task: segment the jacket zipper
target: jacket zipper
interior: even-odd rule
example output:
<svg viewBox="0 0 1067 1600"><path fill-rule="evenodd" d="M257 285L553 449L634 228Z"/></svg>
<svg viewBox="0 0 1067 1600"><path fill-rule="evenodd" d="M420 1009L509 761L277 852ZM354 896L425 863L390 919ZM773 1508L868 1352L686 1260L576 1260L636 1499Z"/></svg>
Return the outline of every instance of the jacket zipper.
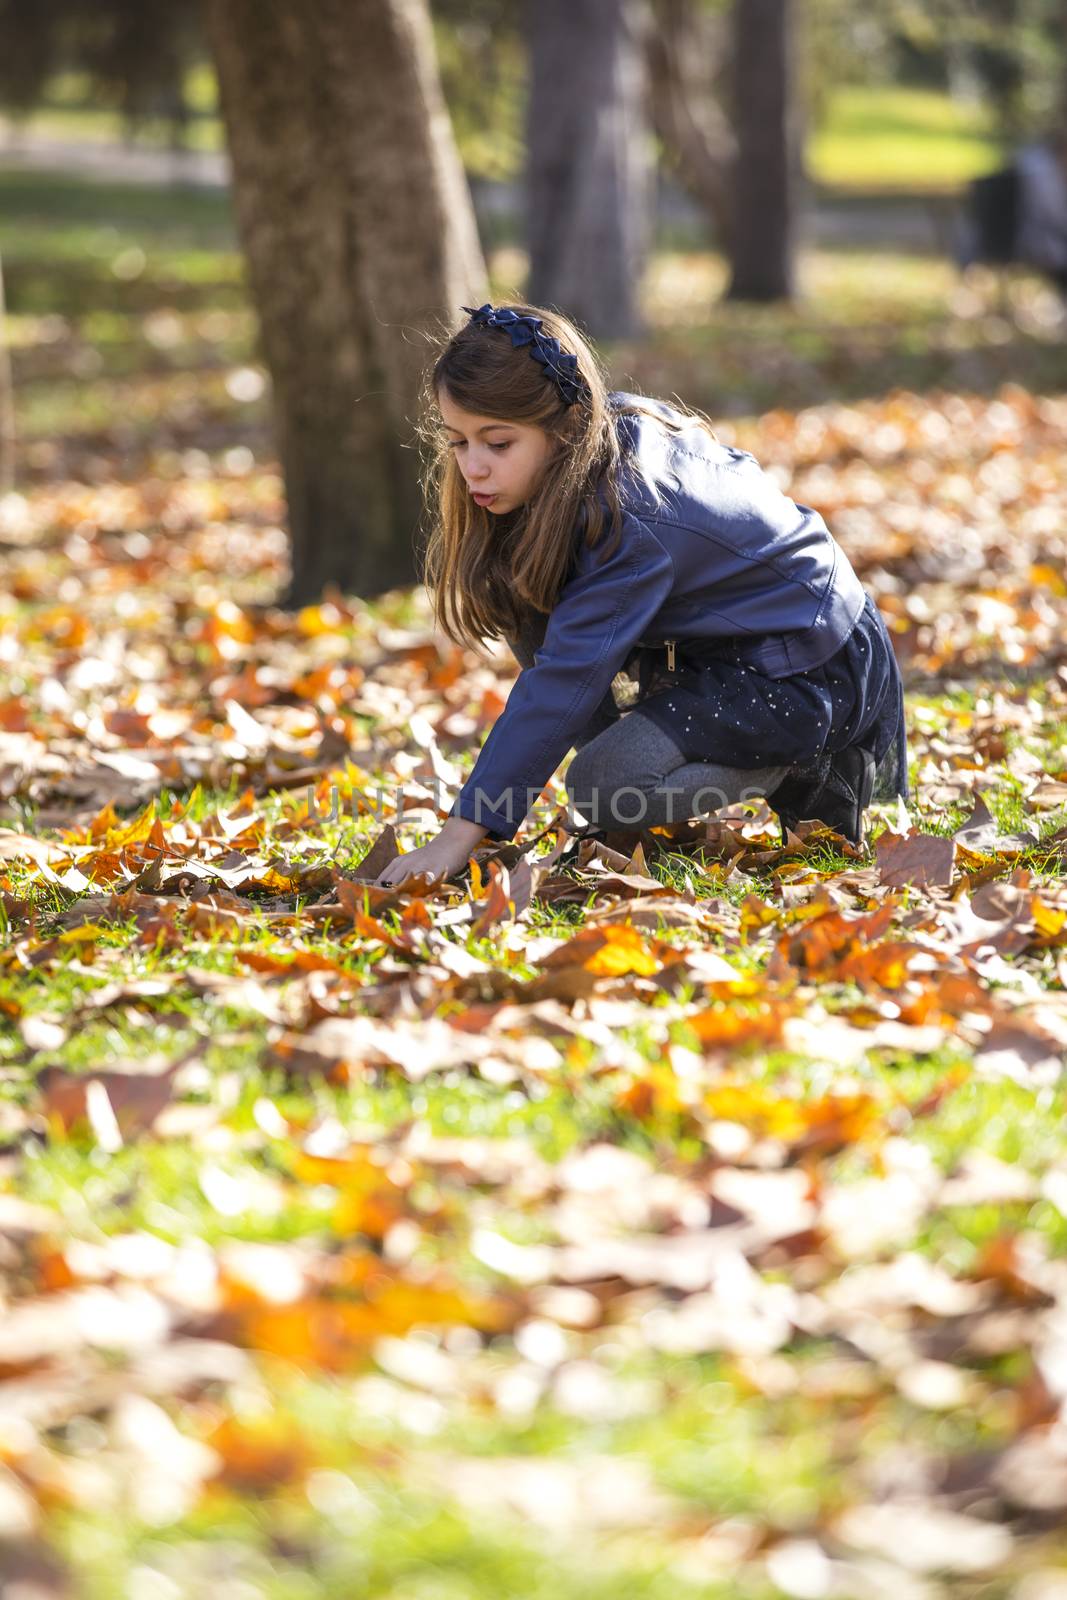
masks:
<svg viewBox="0 0 1067 1600"><path fill-rule="evenodd" d="M667 659L667 667L669 671L675 671L675 647L676 641L672 640L666 640Z"/></svg>

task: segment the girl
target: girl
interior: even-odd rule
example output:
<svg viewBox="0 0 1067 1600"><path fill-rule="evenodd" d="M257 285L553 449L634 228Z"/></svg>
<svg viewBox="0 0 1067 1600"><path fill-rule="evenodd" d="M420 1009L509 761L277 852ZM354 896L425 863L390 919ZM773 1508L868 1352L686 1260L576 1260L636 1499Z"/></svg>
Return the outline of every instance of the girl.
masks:
<svg viewBox="0 0 1067 1600"><path fill-rule="evenodd" d="M448 876L463 868L484 835L511 840L569 749L577 750L566 774L569 799L593 825L638 830L704 813L764 793L784 826L816 816L860 844L863 812L872 797L908 796L902 682L885 625L818 513L787 498L747 452L720 445L705 418L682 407L607 389L597 358L568 318L545 308L482 305L450 339L431 370L426 399L436 446L428 480L436 515L424 565L439 627L458 644L503 637L523 668L438 836L387 865L378 881L392 885L417 872ZM611 687L620 670L638 676L638 699L624 714Z"/></svg>

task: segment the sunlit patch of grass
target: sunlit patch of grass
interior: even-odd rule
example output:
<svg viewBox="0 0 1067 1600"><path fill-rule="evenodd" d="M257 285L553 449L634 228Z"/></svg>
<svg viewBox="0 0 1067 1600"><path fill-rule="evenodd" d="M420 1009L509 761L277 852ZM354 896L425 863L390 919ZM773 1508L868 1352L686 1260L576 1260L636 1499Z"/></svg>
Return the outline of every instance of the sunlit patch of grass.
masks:
<svg viewBox="0 0 1067 1600"><path fill-rule="evenodd" d="M156 1573L183 1598L218 1586L219 1574L268 1600L348 1600L356 1594L410 1600L614 1600L624 1590L629 1600L740 1600L734 1581L691 1581L677 1571L651 1537L615 1535L622 1549L603 1539L594 1553L572 1539L545 1538L512 1517L488 1519L473 1507L464 1513L439 1487L414 1490L373 1469L373 1459L353 1470L350 1448L336 1451L337 1466L352 1478L346 1506L343 1488L332 1515L311 1510L302 1494L278 1493L265 1500L216 1495L205 1510L167 1531L166 1540L115 1521L109 1530L80 1514L62 1514L63 1548L84 1580L86 1600L114 1600L113 1574L131 1566L141 1573ZM757 1578L745 1581L742 1600L773 1600L776 1592Z"/></svg>
<svg viewBox="0 0 1067 1600"><path fill-rule="evenodd" d="M790 303L755 305L721 299L728 271L720 254L704 249L661 249L649 264L641 303L653 338L605 345L613 386L668 397L675 394L719 419L838 403L897 389L984 392L1018 381L1038 392L1059 393L1063 384L1058 338L1021 313L1010 323L989 299L961 293L959 277L947 254L851 248L810 248L800 251L798 296ZM1037 279L1027 279L1023 288L1036 290Z"/></svg>
<svg viewBox="0 0 1067 1600"><path fill-rule="evenodd" d="M140 246L149 258L156 249L187 247L197 251L226 249L227 254L235 254L235 234L229 198L225 191L198 187L88 181L67 175L5 169L0 174L4 202L0 236L6 256L36 255L45 244L51 257L110 261L119 250Z"/></svg>
<svg viewBox="0 0 1067 1600"><path fill-rule="evenodd" d="M979 101L968 105L941 92L897 85L841 86L829 92L821 126L810 136L807 152L810 172L818 183L860 189L952 190L981 173L993 169L1005 151L995 132L991 110Z"/></svg>

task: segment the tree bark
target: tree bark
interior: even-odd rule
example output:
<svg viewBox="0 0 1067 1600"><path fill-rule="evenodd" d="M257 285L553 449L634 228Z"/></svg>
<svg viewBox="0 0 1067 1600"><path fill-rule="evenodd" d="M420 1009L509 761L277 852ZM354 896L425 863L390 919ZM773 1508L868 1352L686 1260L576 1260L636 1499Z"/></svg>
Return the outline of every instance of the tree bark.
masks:
<svg viewBox="0 0 1067 1600"><path fill-rule="evenodd" d="M277 438L288 498L292 556L289 604L313 601L328 584L368 597L413 581L419 508L417 452L411 448L419 378L428 358L427 336L453 321L461 304L485 299L485 273L471 203L439 85L426 0L250 0L206 0L233 175L235 209L273 393Z"/></svg>
<svg viewBox="0 0 1067 1600"><path fill-rule="evenodd" d="M527 136L527 232L530 253L529 300L555 307L575 318L592 337L631 337L642 329L637 295L647 255L651 168L647 146L643 47L647 16L643 0L526 0L525 15L530 64Z"/></svg>
<svg viewBox="0 0 1067 1600"><path fill-rule="evenodd" d="M733 183L733 221L728 298L761 302L792 298L795 286L795 232L798 180L798 135L794 86L794 35L796 0L733 0L736 154Z"/></svg>
<svg viewBox="0 0 1067 1600"><path fill-rule="evenodd" d="M652 25L648 32L647 51L651 124L663 147L664 162L708 219L712 235L726 248L731 237L732 175L736 146L734 133L712 87L718 58L721 53L717 16L694 6L694 0L652 0Z"/></svg>

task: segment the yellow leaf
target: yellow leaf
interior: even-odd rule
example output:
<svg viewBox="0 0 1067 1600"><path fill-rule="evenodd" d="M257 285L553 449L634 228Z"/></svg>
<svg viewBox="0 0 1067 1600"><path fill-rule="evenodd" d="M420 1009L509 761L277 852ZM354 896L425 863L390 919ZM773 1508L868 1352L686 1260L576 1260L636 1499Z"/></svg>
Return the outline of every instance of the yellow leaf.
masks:
<svg viewBox="0 0 1067 1600"><path fill-rule="evenodd" d="M778 909L761 900L756 894L750 893L742 904L740 915L740 934L742 944L747 943L749 933L775 923L779 915Z"/></svg>
<svg viewBox="0 0 1067 1600"><path fill-rule="evenodd" d="M174 800L171 814L172 820L177 820L191 815L203 801L203 791L201 785L198 781L184 802L180 797Z"/></svg>
<svg viewBox="0 0 1067 1600"><path fill-rule="evenodd" d="M87 837L93 841L104 839L111 830L121 828L121 821L112 804L109 800L90 822ZM64 830L64 838L72 842L83 842L85 837L81 830Z"/></svg>
<svg viewBox="0 0 1067 1600"><path fill-rule="evenodd" d="M335 630L340 619L338 611L331 603L304 606L298 613L296 621L298 630L306 637L312 638Z"/></svg>
<svg viewBox="0 0 1067 1600"><path fill-rule="evenodd" d="M1037 894L1031 898L1031 913L1037 933L1043 941L1048 943L1057 942L1067 926L1067 913L1064 909L1046 904Z"/></svg>
<svg viewBox="0 0 1067 1600"><path fill-rule="evenodd" d="M649 1122L661 1117L676 1115L687 1108L681 1096L677 1076L660 1062L652 1065L641 1077L634 1078L618 1097L617 1103L622 1110L641 1121Z"/></svg>
<svg viewBox="0 0 1067 1600"><path fill-rule="evenodd" d="M105 849L114 850L124 846L145 841L149 838L156 820L156 800L152 798L142 813L127 824L116 828L108 828L104 843Z"/></svg>
<svg viewBox="0 0 1067 1600"><path fill-rule="evenodd" d="M67 930L59 935L59 943L64 944L90 943L100 938L109 931L104 925L93 923L85 923Z"/></svg>
<svg viewBox="0 0 1067 1600"><path fill-rule="evenodd" d="M1046 564L1039 563L1030 566L1029 577L1031 583L1049 588L1058 596L1067 596L1067 582L1059 569Z"/></svg>
<svg viewBox="0 0 1067 1600"><path fill-rule="evenodd" d="M405 1190L374 1156L372 1151L354 1147L345 1157L320 1157L299 1150L291 1157L294 1176L307 1183L333 1185L341 1192L333 1216L334 1231L345 1239L357 1233L378 1239L384 1238L394 1223L407 1213Z"/></svg>
<svg viewBox="0 0 1067 1600"><path fill-rule="evenodd" d="M280 873L273 868L267 866L254 880L257 887L276 890L283 893L292 891L298 881L296 877Z"/></svg>
<svg viewBox="0 0 1067 1600"><path fill-rule="evenodd" d="M795 1100L774 1095L757 1084L723 1084L708 1092L704 1101L705 1110L715 1119L738 1123L788 1141L802 1131L803 1123L800 1104Z"/></svg>
<svg viewBox="0 0 1067 1600"><path fill-rule="evenodd" d="M802 1101L777 1095L759 1084L719 1084L704 1097L704 1109L715 1119L735 1122L808 1153L829 1152L867 1138L876 1131L878 1112L877 1102L868 1093L837 1094L831 1093L812 1101Z"/></svg>
<svg viewBox="0 0 1067 1600"><path fill-rule="evenodd" d="M649 976L659 971L662 964L645 939L631 924L621 924L607 929L604 943L590 955L583 964L588 972L602 976L617 977L627 974Z"/></svg>

